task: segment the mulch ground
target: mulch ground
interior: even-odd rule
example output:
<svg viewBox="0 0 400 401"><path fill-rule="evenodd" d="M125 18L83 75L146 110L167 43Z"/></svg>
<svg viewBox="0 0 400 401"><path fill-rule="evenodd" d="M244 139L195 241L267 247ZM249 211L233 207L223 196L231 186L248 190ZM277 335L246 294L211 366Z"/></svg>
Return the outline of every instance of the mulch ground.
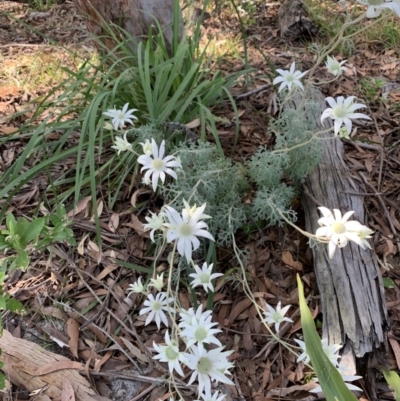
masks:
<svg viewBox="0 0 400 401"><path fill-rule="evenodd" d="M132 365L124 354L113 350L104 331L113 336L114 342L142 361L146 358L141 348L142 344L149 346L163 337L154 324L144 326L144 317L138 315L139 300L132 296L126 301L126 289L140 274L117 264L114 257L146 267L150 267L151 259L145 255L150 241L147 233L137 233L138 221L144 218L129 212L130 203L117 205L119 224L116 230L114 212L105 210L101 216L103 247L101 252L94 241L95 225L85 213L89 199L85 199L74 217L73 227L79 247L73 252L59 245L51 257L35 258L27 272L14 272L5 283L5 289L28 307L29 314L23 317L14 315L6 319L5 327L15 336L31 340L39 337L53 351L85 364L93 372L114 372L107 376L91 375L93 388L104 397L114 399L165 399L169 389L155 385L149 393L149 383L142 383L133 389L125 383L125 392L121 392L121 379L115 372L131 370ZM368 104L371 121L355 124L352 140L346 142L345 159L353 179L361 184L367 215L364 223L375 231L371 243L379 259L382 273L393 286L385 291L391 324L390 341L387 358L392 369L400 369L400 361L397 356L400 338L400 275L399 271L400 241L400 130L399 83L400 50L386 48L379 43L359 43L353 53L346 56L348 71L340 80L322 87L325 96L357 95L362 103ZM233 350L235 388L230 388L228 398L264 401L276 399L297 400L316 399L307 392L308 370L295 362L295 357L270 339L266 330L259 321L255 308L244 294L241 283L233 276L229 285L216 286L214 316L223 330L219 338L226 347ZM240 248L248 250L249 260L246 268L253 293L260 303L292 305L291 314L295 319L295 325L283 325L282 336L288 341L301 336L296 281L297 272L306 284L311 309L318 312L319 304L311 252L304 239L290 227L266 227L250 235L238 233L237 242ZM235 96L266 86L238 100L240 119L240 138L233 158L249 157L261 145L273 145L273 138L268 132L268 121L274 117L273 92L267 75L271 72L258 47L277 68L286 68L296 59L305 71L312 66L316 56L309 51L307 40L287 43L280 38L277 23L279 3L263 4L257 9L253 24L248 27L250 65L258 71L252 77L251 87L246 87L244 81L232 90ZM90 46L89 36L82 21L71 3L63 4L42 13L29 9L27 5L5 1L0 4L0 43L1 63L16 64L28 54L46 50L51 57L55 43L68 47ZM0 135L8 135L17 127L6 120L31 99L49 91L49 83L27 90L0 74ZM220 15L212 15L204 23L204 36L223 40L236 38L237 50L242 53L238 20L224 9ZM23 194L18 194L10 208L15 214L26 215L37 207L37 194L30 188L24 188ZM380 78L385 82L372 99L364 100L365 89L361 83L365 78ZM226 124L220 127L221 142L229 155L232 150L234 127ZM231 56L215 66L230 72L243 69L243 60ZM227 269L236 266L230 249L219 249L219 263ZM2 148L2 168L13 161L8 144L6 153ZM21 397L14 392L23 390L14 383L7 397L13 400ZM392 397L382 379L381 399ZM322 66L315 75L319 79L330 79ZM178 295L183 305L189 305L189 297L183 292ZM298 212L300 226L303 218L299 204L294 203L293 208ZM70 331L65 324L72 319L79 323ZM225 117L232 113L228 106L218 112ZM63 310L55 305L55 300L71 307ZM162 261L157 271L164 271L169 267ZM151 376L158 377L165 373L155 369ZM120 326L118 319L123 319L130 330ZM206 302L205 294L198 294L202 301ZM86 318L79 316L74 311L81 311ZM322 41L327 39L322 36L314 39ZM324 318L316 313L316 321Z"/></svg>

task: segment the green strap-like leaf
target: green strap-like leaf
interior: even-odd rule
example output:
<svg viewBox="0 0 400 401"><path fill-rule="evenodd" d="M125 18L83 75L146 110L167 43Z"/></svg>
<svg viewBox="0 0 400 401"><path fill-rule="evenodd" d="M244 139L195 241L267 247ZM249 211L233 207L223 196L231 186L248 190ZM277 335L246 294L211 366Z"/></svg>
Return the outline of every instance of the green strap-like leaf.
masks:
<svg viewBox="0 0 400 401"><path fill-rule="evenodd" d="M390 387L394 390L395 396L396 401L400 401L400 378L398 374L396 372L387 370L382 368L382 372L385 378Z"/></svg>
<svg viewBox="0 0 400 401"><path fill-rule="evenodd" d="M307 352L310 358L312 366L318 378L319 382L327 401L357 401L357 399L351 391L346 386L339 372L331 362L323 351L320 338L315 328L314 322L310 311L305 300L303 286L299 276L297 274L297 280L298 286L302 328Z"/></svg>

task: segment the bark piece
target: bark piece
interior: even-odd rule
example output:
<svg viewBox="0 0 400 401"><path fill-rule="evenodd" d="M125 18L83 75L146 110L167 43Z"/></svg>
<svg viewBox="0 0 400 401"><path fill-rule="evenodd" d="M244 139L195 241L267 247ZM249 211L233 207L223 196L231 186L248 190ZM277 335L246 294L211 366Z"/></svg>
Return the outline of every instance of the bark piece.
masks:
<svg viewBox="0 0 400 401"><path fill-rule="evenodd" d="M34 374L39 368L52 362L63 361L70 361L67 358L48 351L29 341L13 337L7 330L4 330L1 338L0 336L0 346L2 353L0 357L0 361L4 362L3 370L12 383L24 387L30 392L44 387L49 385L47 389L40 394L42 399L50 399L61 398L63 390L63 379L67 379L72 386L77 401L94 401L90 394L94 394L90 384L85 378L81 376L77 370L68 369L56 371L49 374L35 377Z"/></svg>
<svg viewBox="0 0 400 401"><path fill-rule="evenodd" d="M327 244L320 244L312 249L314 260L314 266L321 298L323 318L323 337L328 338L330 344L349 344L356 357L362 357L367 353L374 351L386 342L386 335L388 327L388 316L385 304L384 289L375 253L369 249L365 250L351 242L346 247L336 249L333 259L329 260ZM306 178L302 203L305 212L306 228L308 232L315 233L317 228L320 214L316 208L323 205L331 210L335 208L340 210L344 213L351 210L355 211L353 218L363 224L365 215L362 196L351 195L347 193L361 193L358 183L351 178L349 171L343 159L344 148L340 139L323 140L324 152L322 163ZM324 98L319 91L314 91L312 96L321 112L326 108ZM301 99L294 99L285 104L286 108L298 109ZM332 120L326 119L324 128L318 121L320 131L327 129ZM332 138L333 132L321 135L322 138Z"/></svg>
<svg viewBox="0 0 400 401"><path fill-rule="evenodd" d="M155 26L155 18L159 22L163 30L168 48L172 42L172 36L173 6L174 0L73 0L79 10L86 19L87 28L93 34L98 37L104 35L109 36L103 25L113 23L122 28L132 36L135 42L128 43L136 53L137 45L144 37L146 37L150 26ZM110 51L115 48L116 44L111 37L102 37L102 41ZM180 34L183 35L183 22L180 23ZM117 33L118 37L121 33Z"/></svg>
<svg viewBox="0 0 400 401"><path fill-rule="evenodd" d="M286 0L279 9L278 14L278 24L280 31L280 37L290 40L295 40L300 38L314 36L318 34L319 29L309 18L306 11L305 6L302 0Z"/></svg>

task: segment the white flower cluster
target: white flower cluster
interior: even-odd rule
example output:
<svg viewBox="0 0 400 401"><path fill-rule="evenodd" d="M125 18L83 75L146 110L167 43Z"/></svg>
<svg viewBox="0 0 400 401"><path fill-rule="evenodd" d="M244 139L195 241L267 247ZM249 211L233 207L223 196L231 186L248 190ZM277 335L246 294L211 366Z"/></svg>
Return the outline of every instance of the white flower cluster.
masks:
<svg viewBox="0 0 400 401"><path fill-rule="evenodd" d="M367 115L360 113L354 113L354 111L360 108L367 107L363 104L359 103L353 103L355 98L353 95L345 99L343 96L339 96L336 100L331 97L326 98L326 101L331 107L324 110L321 116L321 124L328 117L334 121L334 130L335 136L339 135L340 137L348 139L351 133L352 123L351 119L360 119L358 118L371 119ZM302 73L299 71L295 71L295 65L294 61L291 65L290 70L284 70L278 69L276 70L280 75L273 80L273 85L281 83L278 92L280 92L286 88L291 91L293 85L304 91L304 87L300 79L309 71ZM333 57L327 56L326 66L327 70L336 77L340 76L342 72L348 69L342 65L346 62L345 61L339 62ZM343 124L346 126L341 129Z"/></svg>
<svg viewBox="0 0 400 401"><path fill-rule="evenodd" d="M206 223L202 220L211 217L203 213L206 207L206 203L199 207L195 206L191 207L184 201L185 206L180 215L174 208L166 205L158 215L152 213L152 217L146 217L147 224L144 227L151 230L150 237L154 242L154 234L158 229L166 238L168 243L175 241L177 242L177 251L181 256L185 256L189 263L192 259L192 252L196 250L201 246L198 237L203 237L214 241L213 236L207 231L208 227ZM204 264L202 271L196 270L197 274L203 275L200 281L202 285L210 281L201 281L205 279Z"/></svg>
<svg viewBox="0 0 400 401"><path fill-rule="evenodd" d="M400 18L400 0L357 0L357 2L368 7L366 14L367 18L374 18L378 17L385 8L394 11Z"/></svg>
<svg viewBox="0 0 400 401"><path fill-rule="evenodd" d="M325 339L321 339L321 344L323 351L327 357L330 361L335 367L341 375L346 386L351 390L362 391L362 389L350 383L361 378L361 376L352 375L348 373L346 367L342 364L339 363L340 356L338 352L342 347L341 345L337 344L328 345L328 341L325 337ZM307 352L305 343L303 341L295 339L295 342L299 345L303 352L297 359L297 362L302 362L309 365L310 358ZM309 392L317 393L322 392L321 386L318 386ZM316 382L318 382L317 378L312 379Z"/></svg>
<svg viewBox="0 0 400 401"><path fill-rule="evenodd" d="M224 396L218 398L218 391L211 396L211 386L212 382L220 382L233 385L233 383L226 375L230 374L229 370L234 365L227 359L234 351L224 351L221 343L215 336L215 334L222 331L213 327L217 324L212 322L211 311L202 312L202 305L195 312L193 308L180 312L179 336L184 344L184 351L180 351L179 339L171 339L169 331L165 332L165 345L161 345L153 343L153 347L158 354L153 358L163 362L168 363L169 373L173 374L175 370L179 375L184 376L184 374L181 363L187 366L192 372L188 384L192 384L196 379L198 383L198 393L204 400L209 399L215 399L222 400ZM203 344L215 344L218 348L210 349L206 349Z"/></svg>

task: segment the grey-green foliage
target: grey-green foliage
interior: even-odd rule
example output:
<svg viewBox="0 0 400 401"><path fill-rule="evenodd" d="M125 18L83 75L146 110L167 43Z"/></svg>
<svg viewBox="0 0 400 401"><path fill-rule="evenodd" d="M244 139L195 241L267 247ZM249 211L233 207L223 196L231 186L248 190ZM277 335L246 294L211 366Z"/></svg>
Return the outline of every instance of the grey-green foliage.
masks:
<svg viewBox="0 0 400 401"><path fill-rule="evenodd" d="M276 142L275 151L289 149L298 146L292 150L289 150L284 153L288 160L287 164L284 171L289 178L295 181L303 181L309 172L313 170L321 161L323 150L321 142L318 138L312 138L315 133L319 131L316 121L320 118L321 113L317 105L312 102L308 102L305 106L306 113L299 110L289 109L282 112L279 118L270 123L269 131L275 133Z"/></svg>
<svg viewBox="0 0 400 401"><path fill-rule="evenodd" d="M211 231L220 245L230 243L233 234L240 228L249 223L267 222L271 225L282 224L285 219L295 222L296 214L291 208L291 203L298 193L298 186L322 159L322 143L315 134L319 129L316 122L320 115L316 102L310 101L305 103L304 109L283 111L278 119L272 122L269 129L275 138L275 146L272 150L261 146L251 158L243 163L234 163L228 158L221 156L216 146L207 142L180 144L175 150L182 162L182 170L177 179L164 189L164 195L178 210L183 207L183 198L193 205L207 204L206 213L213 217L208 222ZM251 201L244 203L244 198Z"/></svg>
<svg viewBox="0 0 400 401"><path fill-rule="evenodd" d="M178 208L183 208L183 199L193 204L201 205L207 203L206 213L213 218L207 221L211 231L220 245L231 242L231 235L247 222L246 206L242 198L244 191L249 188L243 165L233 163L230 159L221 157L216 146L207 142L201 142L197 144L192 142L188 144L181 144L174 152L181 158L182 170L178 175L178 179L173 181L169 187L164 189L164 194L170 202L175 199L174 206Z"/></svg>

